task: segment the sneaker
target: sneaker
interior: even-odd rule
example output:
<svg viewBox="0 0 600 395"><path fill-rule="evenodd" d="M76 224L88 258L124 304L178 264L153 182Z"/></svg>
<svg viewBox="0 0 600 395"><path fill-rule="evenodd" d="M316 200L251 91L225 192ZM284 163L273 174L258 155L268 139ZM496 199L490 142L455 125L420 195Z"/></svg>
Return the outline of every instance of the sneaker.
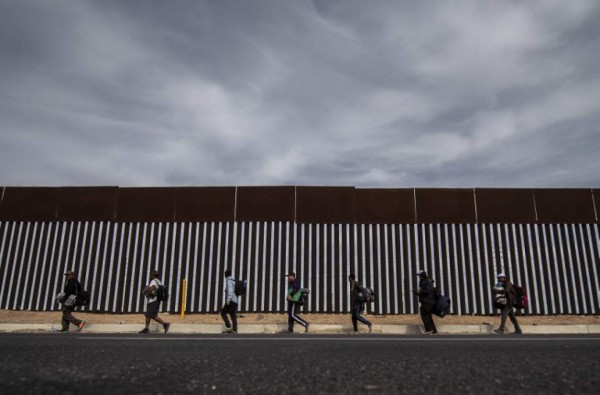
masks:
<svg viewBox="0 0 600 395"><path fill-rule="evenodd" d="M310 324L308 322L305 327L305 333L308 333Z"/></svg>
<svg viewBox="0 0 600 395"><path fill-rule="evenodd" d="M167 333L169 329L171 324L169 323L166 323L164 324L163 325L165 335Z"/></svg>
<svg viewBox="0 0 600 395"><path fill-rule="evenodd" d="M368 332L371 333L372 333L372 323L368 325Z"/></svg>
<svg viewBox="0 0 600 395"><path fill-rule="evenodd" d="M516 331L511 334L519 335L521 335L524 333L520 330Z"/></svg>
<svg viewBox="0 0 600 395"><path fill-rule="evenodd" d="M504 330L502 329L495 329L492 331L498 334L504 334Z"/></svg>
<svg viewBox="0 0 600 395"><path fill-rule="evenodd" d="M423 333L426 335L430 335L434 334L434 331L427 331Z"/></svg>
<svg viewBox="0 0 600 395"><path fill-rule="evenodd" d="M233 329L231 328L227 328L221 333L226 334L233 333Z"/></svg>
<svg viewBox="0 0 600 395"><path fill-rule="evenodd" d="M149 328L144 328L144 329L138 332L138 333L143 334L149 333Z"/></svg>
<svg viewBox="0 0 600 395"><path fill-rule="evenodd" d="M85 325L86 321L84 319L78 326L77 332L81 331Z"/></svg>

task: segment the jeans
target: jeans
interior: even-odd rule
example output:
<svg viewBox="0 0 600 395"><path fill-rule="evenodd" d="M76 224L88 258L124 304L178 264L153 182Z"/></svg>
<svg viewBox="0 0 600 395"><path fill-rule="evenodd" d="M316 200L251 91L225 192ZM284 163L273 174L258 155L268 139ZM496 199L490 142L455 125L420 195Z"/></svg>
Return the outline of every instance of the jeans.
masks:
<svg viewBox="0 0 600 395"><path fill-rule="evenodd" d="M352 320L354 331L358 331L358 321L366 325L371 325L371 322L366 319L359 314L362 312L363 307L363 303L356 303L352 310Z"/></svg>
<svg viewBox="0 0 600 395"><path fill-rule="evenodd" d="M226 328L231 328L231 324L227 316L228 313L231 318L231 320L233 324L233 331L237 332L237 309L238 305L236 303L230 302L229 304L225 304L222 309L221 311L221 315L225 323Z"/></svg>

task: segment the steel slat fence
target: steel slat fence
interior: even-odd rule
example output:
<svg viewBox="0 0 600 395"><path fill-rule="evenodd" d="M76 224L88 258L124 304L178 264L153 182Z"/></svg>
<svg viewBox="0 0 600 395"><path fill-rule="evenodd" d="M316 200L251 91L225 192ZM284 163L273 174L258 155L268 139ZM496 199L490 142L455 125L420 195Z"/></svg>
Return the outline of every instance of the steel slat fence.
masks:
<svg viewBox="0 0 600 395"><path fill-rule="evenodd" d="M163 307L164 311L179 312L181 300L181 279L187 278L187 313L215 313L223 302L223 271L229 267L237 278L248 280L248 293L241 301L240 310L250 312L283 312L286 308L286 272L295 271L303 285L313 291L303 311L321 313L348 313L350 306L347 277L351 272L356 274L360 282L375 289L377 297L369 312L376 314L413 314L418 312L418 302L413 293L418 269L428 270L440 292L451 296L453 314L489 314L493 312L490 295L496 272L505 271L512 281L526 288L531 302L526 314L597 314L600 310L599 273L600 253L599 225L595 224L368 224L299 224L287 222L135 223L91 222L0 222L0 308L16 310L56 310L55 296L63 285L63 274L68 268L76 271L82 284L92 295L92 303L84 310L103 312L143 312L144 300L141 291L147 281L149 269L158 269L170 289L171 299Z"/></svg>

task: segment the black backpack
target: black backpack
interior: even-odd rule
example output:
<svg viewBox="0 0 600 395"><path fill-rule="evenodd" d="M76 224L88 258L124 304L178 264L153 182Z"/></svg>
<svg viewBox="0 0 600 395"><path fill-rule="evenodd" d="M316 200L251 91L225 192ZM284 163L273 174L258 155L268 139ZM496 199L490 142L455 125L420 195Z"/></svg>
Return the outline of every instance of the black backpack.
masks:
<svg viewBox="0 0 600 395"><path fill-rule="evenodd" d="M169 294L167 287L162 284L159 284L156 291L156 295L157 301L161 302L165 302L168 300Z"/></svg>
<svg viewBox="0 0 600 395"><path fill-rule="evenodd" d="M233 280L235 281L234 292L236 296L241 296L246 294L247 288L247 284L246 280Z"/></svg>
<svg viewBox="0 0 600 395"><path fill-rule="evenodd" d="M309 294L310 294L310 290L306 288L302 288L301 290L301 294L298 301L295 303L300 306L301 306L305 304L307 302Z"/></svg>
<svg viewBox="0 0 600 395"><path fill-rule="evenodd" d="M85 306L89 305L90 301L90 293L84 290L80 290L82 291L79 291L75 302L76 306Z"/></svg>
<svg viewBox="0 0 600 395"><path fill-rule="evenodd" d="M366 287L362 287L362 289L358 296L360 302L363 303L370 303L374 302L375 298L375 294L373 289L371 288Z"/></svg>
<svg viewBox="0 0 600 395"><path fill-rule="evenodd" d="M523 287L517 285L513 285L515 290L515 303L514 307L518 309L525 309L528 307L529 303L528 297Z"/></svg>

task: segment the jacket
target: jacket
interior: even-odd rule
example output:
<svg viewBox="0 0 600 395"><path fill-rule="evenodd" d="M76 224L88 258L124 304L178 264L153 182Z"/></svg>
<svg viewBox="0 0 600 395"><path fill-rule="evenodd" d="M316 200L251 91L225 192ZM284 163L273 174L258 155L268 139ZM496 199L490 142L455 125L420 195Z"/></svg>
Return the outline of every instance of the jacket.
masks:
<svg viewBox="0 0 600 395"><path fill-rule="evenodd" d="M429 278L422 278L419 282L419 302L423 305L431 305L431 306L435 305L435 290L433 285L433 281Z"/></svg>
<svg viewBox="0 0 600 395"><path fill-rule="evenodd" d="M297 278L296 280L295 280L289 284L288 292L288 296L291 296L291 301L296 302L298 302L300 298L302 292L299 285Z"/></svg>
<svg viewBox="0 0 600 395"><path fill-rule="evenodd" d="M351 308L354 309L362 304L359 298L359 296L364 288L357 282L354 282L351 288L350 297L351 295Z"/></svg>
<svg viewBox="0 0 600 395"><path fill-rule="evenodd" d="M70 279L65 283L63 291L66 295L67 297L71 295L74 295L78 296L80 291L81 287L80 283L78 281L73 279Z"/></svg>
<svg viewBox="0 0 600 395"><path fill-rule="evenodd" d="M235 281L232 276L226 278L226 285L225 289L226 297L226 303L232 302L233 303L237 304L238 302L238 298L236 294L235 293Z"/></svg>
<svg viewBox="0 0 600 395"><path fill-rule="evenodd" d="M507 279L504 285L504 292L506 296L507 302L507 307L508 307L512 308L516 303L516 292L513 284L509 281Z"/></svg>

